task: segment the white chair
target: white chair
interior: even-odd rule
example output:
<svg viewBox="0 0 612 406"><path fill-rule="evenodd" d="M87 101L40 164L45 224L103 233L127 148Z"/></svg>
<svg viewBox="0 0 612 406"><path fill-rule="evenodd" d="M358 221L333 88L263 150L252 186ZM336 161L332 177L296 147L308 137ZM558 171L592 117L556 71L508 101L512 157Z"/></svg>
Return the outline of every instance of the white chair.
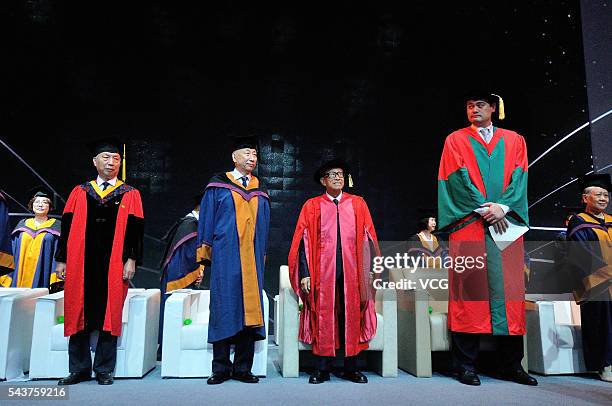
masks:
<svg viewBox="0 0 612 406"><path fill-rule="evenodd" d="M588 371L585 365L582 347L580 312L579 307L570 295L566 295L558 300L540 300L534 299L527 313L529 361L529 370L544 375L584 373Z"/></svg>
<svg viewBox="0 0 612 406"><path fill-rule="evenodd" d="M299 351L311 351L312 347L298 340L299 316L299 299L293 290L289 282L289 273L288 266L284 265L280 267L279 304L280 319L279 330L279 359L282 377L299 377ZM384 377L397 377L398 373L397 366L397 325L396 292L390 289L382 289L376 291L376 304L377 330L375 336L369 343L369 347L366 351L374 361L374 370Z"/></svg>
<svg viewBox="0 0 612 406"><path fill-rule="evenodd" d="M397 294L398 339L399 345L398 364L399 368L417 377L432 377L432 352L451 351L451 334L448 328L448 289L434 289L426 290L419 288L410 290L400 289ZM389 269L390 281L397 282L404 280L443 280L448 278L448 270L437 268L418 268L413 273L406 269ZM480 340L480 350L487 351L495 349L494 341L486 338ZM524 336L525 354L521 364L526 370L528 365L527 340ZM416 286L422 286L418 282Z"/></svg>
<svg viewBox="0 0 612 406"><path fill-rule="evenodd" d="M273 310L274 318L274 342L277 346L279 343L279 325L280 321L279 310L279 295L275 295L273 299L274 307L274 312Z"/></svg>
<svg viewBox="0 0 612 406"><path fill-rule="evenodd" d="M129 289L124 305L122 317L122 332L117 343L117 361L114 376L118 378L140 378L155 367L159 321L160 289ZM64 313L64 291L38 298L34 320L34 328L30 361L30 379L42 379L61 378L68 375L68 337L64 337L64 325L59 319ZM91 337L92 360L97 340L97 334L93 333Z"/></svg>
<svg viewBox="0 0 612 406"><path fill-rule="evenodd" d="M164 318L161 377L165 378L192 377L209 377L212 373L212 363L213 355L212 344L208 343L208 332L210 291L184 289L173 292L166 302ZM266 376L267 372L269 300L264 290L262 294L264 316L264 323L266 327L266 339L255 342L255 354L251 372L258 376ZM233 349L231 356L233 360ZM185 321L190 319L190 323Z"/></svg>
<svg viewBox="0 0 612 406"><path fill-rule="evenodd" d="M282 318L283 310L282 302L280 299L280 295L276 295L274 298L274 318L275 334L274 341L276 345L280 345L280 336L282 329ZM286 272L279 272L279 293L282 287L291 287L290 282L288 268Z"/></svg>
<svg viewBox="0 0 612 406"><path fill-rule="evenodd" d="M0 380L7 380L19 377L28 372L29 366L35 303L37 297L48 294L48 289L44 288L31 289L25 288L0 288Z"/></svg>

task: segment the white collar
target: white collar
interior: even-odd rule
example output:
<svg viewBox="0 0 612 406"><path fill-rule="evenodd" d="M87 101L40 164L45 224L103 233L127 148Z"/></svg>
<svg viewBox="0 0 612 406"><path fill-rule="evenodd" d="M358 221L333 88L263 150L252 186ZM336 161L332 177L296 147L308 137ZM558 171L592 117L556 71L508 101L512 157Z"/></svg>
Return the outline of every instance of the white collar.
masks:
<svg viewBox="0 0 612 406"><path fill-rule="evenodd" d="M106 181L99 176L98 176L96 180L97 185L100 187L101 187L104 182L108 182L110 185L114 187L118 179L119 178L115 177L113 179Z"/></svg>
<svg viewBox="0 0 612 406"><path fill-rule="evenodd" d="M241 178L245 176L247 176L248 181L252 180L251 179L251 174L244 175L239 171L235 168L231 173L235 180L239 180Z"/></svg>
<svg viewBox="0 0 612 406"><path fill-rule="evenodd" d="M199 221L199 212L195 210L193 210L184 217L192 217Z"/></svg>
<svg viewBox="0 0 612 406"><path fill-rule="evenodd" d="M343 194L342 190L339 195L336 197L334 197L330 195L326 192L326 196L332 201L335 199L338 200L338 203L341 199Z"/></svg>

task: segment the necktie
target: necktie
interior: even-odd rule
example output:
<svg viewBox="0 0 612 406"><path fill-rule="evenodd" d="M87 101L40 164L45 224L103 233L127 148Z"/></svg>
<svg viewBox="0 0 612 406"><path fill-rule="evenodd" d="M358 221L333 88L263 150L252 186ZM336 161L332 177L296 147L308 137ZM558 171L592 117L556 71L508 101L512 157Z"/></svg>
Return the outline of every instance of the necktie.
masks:
<svg viewBox="0 0 612 406"><path fill-rule="evenodd" d="M110 183L105 181L105 182L102 183L102 191L105 191L110 185Z"/></svg>
<svg viewBox="0 0 612 406"><path fill-rule="evenodd" d="M333 199L334 204L336 205L337 211L337 233L336 256L336 279L339 279L342 274L343 270L342 252L341 239L340 223L339 210L339 202L337 199Z"/></svg>
<svg viewBox="0 0 612 406"><path fill-rule="evenodd" d="M244 176L240 178L241 181L243 186L246 188L248 183L248 177L246 176Z"/></svg>
<svg viewBox="0 0 612 406"><path fill-rule="evenodd" d="M478 130L487 144L490 142L491 137L488 128L482 128Z"/></svg>

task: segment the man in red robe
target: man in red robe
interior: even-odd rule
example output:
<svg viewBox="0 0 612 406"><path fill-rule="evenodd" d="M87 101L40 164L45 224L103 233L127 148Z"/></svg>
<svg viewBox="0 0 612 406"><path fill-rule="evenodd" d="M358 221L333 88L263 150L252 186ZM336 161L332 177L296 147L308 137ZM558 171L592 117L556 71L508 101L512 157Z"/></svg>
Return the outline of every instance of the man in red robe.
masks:
<svg viewBox="0 0 612 406"><path fill-rule="evenodd" d="M329 380L331 365L337 349L344 348L344 370L340 377L356 383L367 383L367 377L357 370L357 355L363 350L368 348L368 343L376 333L376 318L373 295L369 275L370 242L378 253L378 244L375 229L367 206L363 198L343 192L345 175L349 172L347 164L337 159L324 164L315 174L315 182L325 187L325 194L308 200L304 205L298 220L289 255L289 264L291 284L297 295L302 299L303 308L300 314L299 340L312 346L312 351L316 359L316 367L308 383L317 384Z"/></svg>
<svg viewBox="0 0 612 406"><path fill-rule="evenodd" d="M521 236L501 251L494 241L492 234L503 235L511 225L528 226L527 199L527 152L524 138L515 132L493 126L491 118L498 106L498 97L488 92L477 92L466 97L466 113L471 126L455 131L446 138L439 169L438 188L439 223L441 228L449 232L450 257L456 265L449 274L449 303L448 326L451 331L453 363L461 383L469 385L481 385L475 367L481 335L492 335L498 343L499 366L504 377L515 382L528 385L537 385L537 381L521 368L525 322L523 242ZM471 257L473 266L459 268L459 264ZM503 120L501 97L498 113Z"/></svg>
<svg viewBox="0 0 612 406"><path fill-rule="evenodd" d="M69 337L69 375L59 381L58 385L71 385L90 379L92 367L90 351L90 332L99 331L93 366L98 384L109 385L113 383L112 374L116 365L117 337L121 335L123 306L127 293L129 281L134 275L136 266L142 259L143 235L143 211L139 191L117 179L121 161L120 150L115 142L102 142L93 151L93 163L98 173L97 179L77 186L72 191L66 204L62 219L62 231L55 256L57 274L61 279L65 279L64 334Z"/></svg>

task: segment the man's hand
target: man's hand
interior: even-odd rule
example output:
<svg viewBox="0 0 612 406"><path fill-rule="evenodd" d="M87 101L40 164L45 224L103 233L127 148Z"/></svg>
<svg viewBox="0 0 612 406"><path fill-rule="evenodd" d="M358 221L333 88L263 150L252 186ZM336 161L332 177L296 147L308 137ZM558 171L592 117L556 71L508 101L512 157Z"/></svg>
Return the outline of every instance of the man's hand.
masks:
<svg viewBox="0 0 612 406"><path fill-rule="evenodd" d="M195 282L198 287L199 287L203 279L204 272L204 268L201 268L199 272L198 276Z"/></svg>
<svg viewBox="0 0 612 406"><path fill-rule="evenodd" d="M508 224L506 219L502 217L502 219L492 224L497 235L498 234L502 234L506 232L508 228Z"/></svg>
<svg viewBox="0 0 612 406"><path fill-rule="evenodd" d="M310 277L306 277L301 280L301 288L304 293L309 294L310 290L311 290Z"/></svg>
<svg viewBox="0 0 612 406"><path fill-rule="evenodd" d="M64 280L66 276L66 264L62 262L56 262L56 269L55 267L56 273L59 279Z"/></svg>
<svg viewBox="0 0 612 406"><path fill-rule="evenodd" d="M136 266L135 260L133 259L128 259L124 265L123 272L123 280L131 280L135 274Z"/></svg>
<svg viewBox="0 0 612 406"><path fill-rule="evenodd" d="M481 207L487 207L488 209L482 216L489 224L493 224L498 222L505 217L505 213L501 206L496 203L486 202L481 205Z"/></svg>

